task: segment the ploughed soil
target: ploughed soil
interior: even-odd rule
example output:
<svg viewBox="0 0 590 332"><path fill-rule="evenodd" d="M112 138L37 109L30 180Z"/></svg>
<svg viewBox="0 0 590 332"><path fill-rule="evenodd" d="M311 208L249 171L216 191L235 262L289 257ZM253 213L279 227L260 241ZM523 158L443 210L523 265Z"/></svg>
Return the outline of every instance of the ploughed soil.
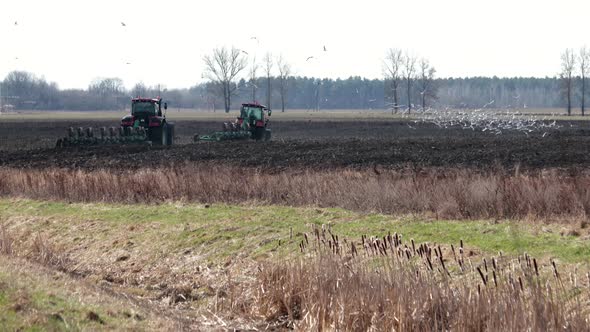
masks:
<svg viewBox="0 0 590 332"><path fill-rule="evenodd" d="M219 130L220 121L187 121L177 122L176 137L177 145L170 147L141 145L72 147L60 149L53 148L57 139L64 136L68 127L90 126L97 127L115 125L107 121L17 121L0 122L0 166L31 168L59 167L77 169L103 169L122 170L146 167L170 166L204 162L258 167L277 170L285 168L323 168L346 167L357 168L377 166L391 168L422 167L468 167L486 169L498 166L532 168L571 168L590 166L590 121L563 121L561 129L535 132L527 134L517 131L506 131L499 135L492 133L460 128L440 128L432 124L401 120L358 120L324 121L297 120L272 122L273 137L271 142L237 141L193 143L193 136Z"/></svg>

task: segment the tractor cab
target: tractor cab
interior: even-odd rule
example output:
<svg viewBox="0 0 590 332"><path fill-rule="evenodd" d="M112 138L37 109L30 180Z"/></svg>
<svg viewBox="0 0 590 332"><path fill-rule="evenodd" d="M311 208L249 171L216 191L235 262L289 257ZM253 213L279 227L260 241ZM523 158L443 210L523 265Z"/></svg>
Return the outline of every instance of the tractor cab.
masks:
<svg viewBox="0 0 590 332"><path fill-rule="evenodd" d="M158 97L159 98L132 98L131 114L122 118L122 126L126 127L128 126L148 128L151 127L160 127L164 121L165 123L165 117L162 113L162 99ZM167 103L164 103L164 109L167 110Z"/></svg>
<svg viewBox="0 0 590 332"><path fill-rule="evenodd" d="M255 103L243 103L240 109L240 115L237 120L242 129L246 130L250 130L256 128L265 128L267 125L272 111L263 105Z"/></svg>

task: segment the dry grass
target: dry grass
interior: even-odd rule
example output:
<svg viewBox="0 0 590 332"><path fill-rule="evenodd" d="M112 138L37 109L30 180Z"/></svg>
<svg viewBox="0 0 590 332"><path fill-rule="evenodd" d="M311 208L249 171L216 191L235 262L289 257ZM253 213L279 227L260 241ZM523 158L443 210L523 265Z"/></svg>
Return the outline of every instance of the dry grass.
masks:
<svg viewBox="0 0 590 332"><path fill-rule="evenodd" d="M36 234L31 245L30 251L28 254L27 258L43 265L51 267L63 272L66 272L72 265L63 251L54 244L49 241L43 234Z"/></svg>
<svg viewBox="0 0 590 332"><path fill-rule="evenodd" d="M529 218L533 219L554 218L585 220L590 212L590 175L580 172L540 171L528 174L507 172L500 170L485 173L469 170L411 170L401 171L379 170L288 170L278 173L267 173L260 169L223 166L206 166L198 167L187 166L178 168L144 169L137 171L76 171L56 169L42 170L0 169L0 195L43 199L90 202L155 202L179 200L196 202L253 203L300 206L341 207L358 211L368 211L392 214L424 214L437 218L467 219L492 218Z"/></svg>
<svg viewBox="0 0 590 332"><path fill-rule="evenodd" d="M13 253L13 243L14 241L11 235L8 231L4 225L0 224L0 254L7 255L12 255Z"/></svg>
<svg viewBox="0 0 590 332"><path fill-rule="evenodd" d="M518 259L495 257L476 261L464 253L462 246L441 249L440 246L403 241L396 233L380 239L363 237L360 241L352 242L340 239L324 229L302 241L300 247L307 257L284 264L269 264L259 273L253 313L262 315L274 326L294 328L298 330L375 331L547 331L589 331L590 322L587 310L583 306L588 290L571 277L571 282L561 275L556 264L542 265L526 254Z"/></svg>
<svg viewBox="0 0 590 332"><path fill-rule="evenodd" d="M30 241L20 238L20 246L16 245L14 234L9 231L5 225L0 224L0 254L7 256L22 257L45 266L56 269L62 272L66 272L72 265L63 249L50 241L45 235L38 233L32 237Z"/></svg>

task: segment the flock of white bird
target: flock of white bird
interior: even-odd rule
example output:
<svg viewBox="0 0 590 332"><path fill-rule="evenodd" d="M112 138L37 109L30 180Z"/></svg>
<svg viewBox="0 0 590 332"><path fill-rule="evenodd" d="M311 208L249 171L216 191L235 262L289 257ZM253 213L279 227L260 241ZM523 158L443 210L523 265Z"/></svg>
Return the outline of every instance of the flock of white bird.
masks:
<svg viewBox="0 0 590 332"><path fill-rule="evenodd" d="M413 123L430 123L442 128L460 128L467 130L486 132L490 132L499 135L508 131L514 131L521 132L528 136L532 132L543 132L542 137L547 136L551 130L556 130L564 126L546 117L540 117L533 115L511 110L483 109L469 110L445 109L439 110L431 109L414 111L413 114L405 114L404 117L413 118ZM411 124L407 124L412 129L416 129Z"/></svg>

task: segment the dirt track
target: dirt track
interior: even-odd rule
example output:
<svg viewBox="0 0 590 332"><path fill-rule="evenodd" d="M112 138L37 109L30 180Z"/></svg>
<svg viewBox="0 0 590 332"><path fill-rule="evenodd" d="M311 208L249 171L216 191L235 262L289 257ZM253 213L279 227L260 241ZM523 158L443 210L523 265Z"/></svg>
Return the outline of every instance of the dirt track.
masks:
<svg viewBox="0 0 590 332"><path fill-rule="evenodd" d="M510 167L518 164L526 168L563 167L585 167L590 165L590 122L564 123L564 128L549 132L542 138L543 132L533 133L528 136L520 132L509 132L499 135L455 128L451 129L441 129L429 124L411 123L412 128L404 121L286 121L273 123L273 141L269 143L246 142L190 143L195 133L205 133L217 129L220 123L210 121L178 123L177 138L181 144L168 148L141 146L101 146L55 150L52 146L56 138L61 136L69 126L81 126L80 122L40 122L29 124L16 122L0 123L1 151L0 166L43 168L53 166L69 168L98 169L127 169L207 162L279 169L293 167L331 168L336 167L371 167L375 165L394 168L421 166L490 168L499 164ZM93 122L92 126L105 126L113 124L104 122Z"/></svg>

